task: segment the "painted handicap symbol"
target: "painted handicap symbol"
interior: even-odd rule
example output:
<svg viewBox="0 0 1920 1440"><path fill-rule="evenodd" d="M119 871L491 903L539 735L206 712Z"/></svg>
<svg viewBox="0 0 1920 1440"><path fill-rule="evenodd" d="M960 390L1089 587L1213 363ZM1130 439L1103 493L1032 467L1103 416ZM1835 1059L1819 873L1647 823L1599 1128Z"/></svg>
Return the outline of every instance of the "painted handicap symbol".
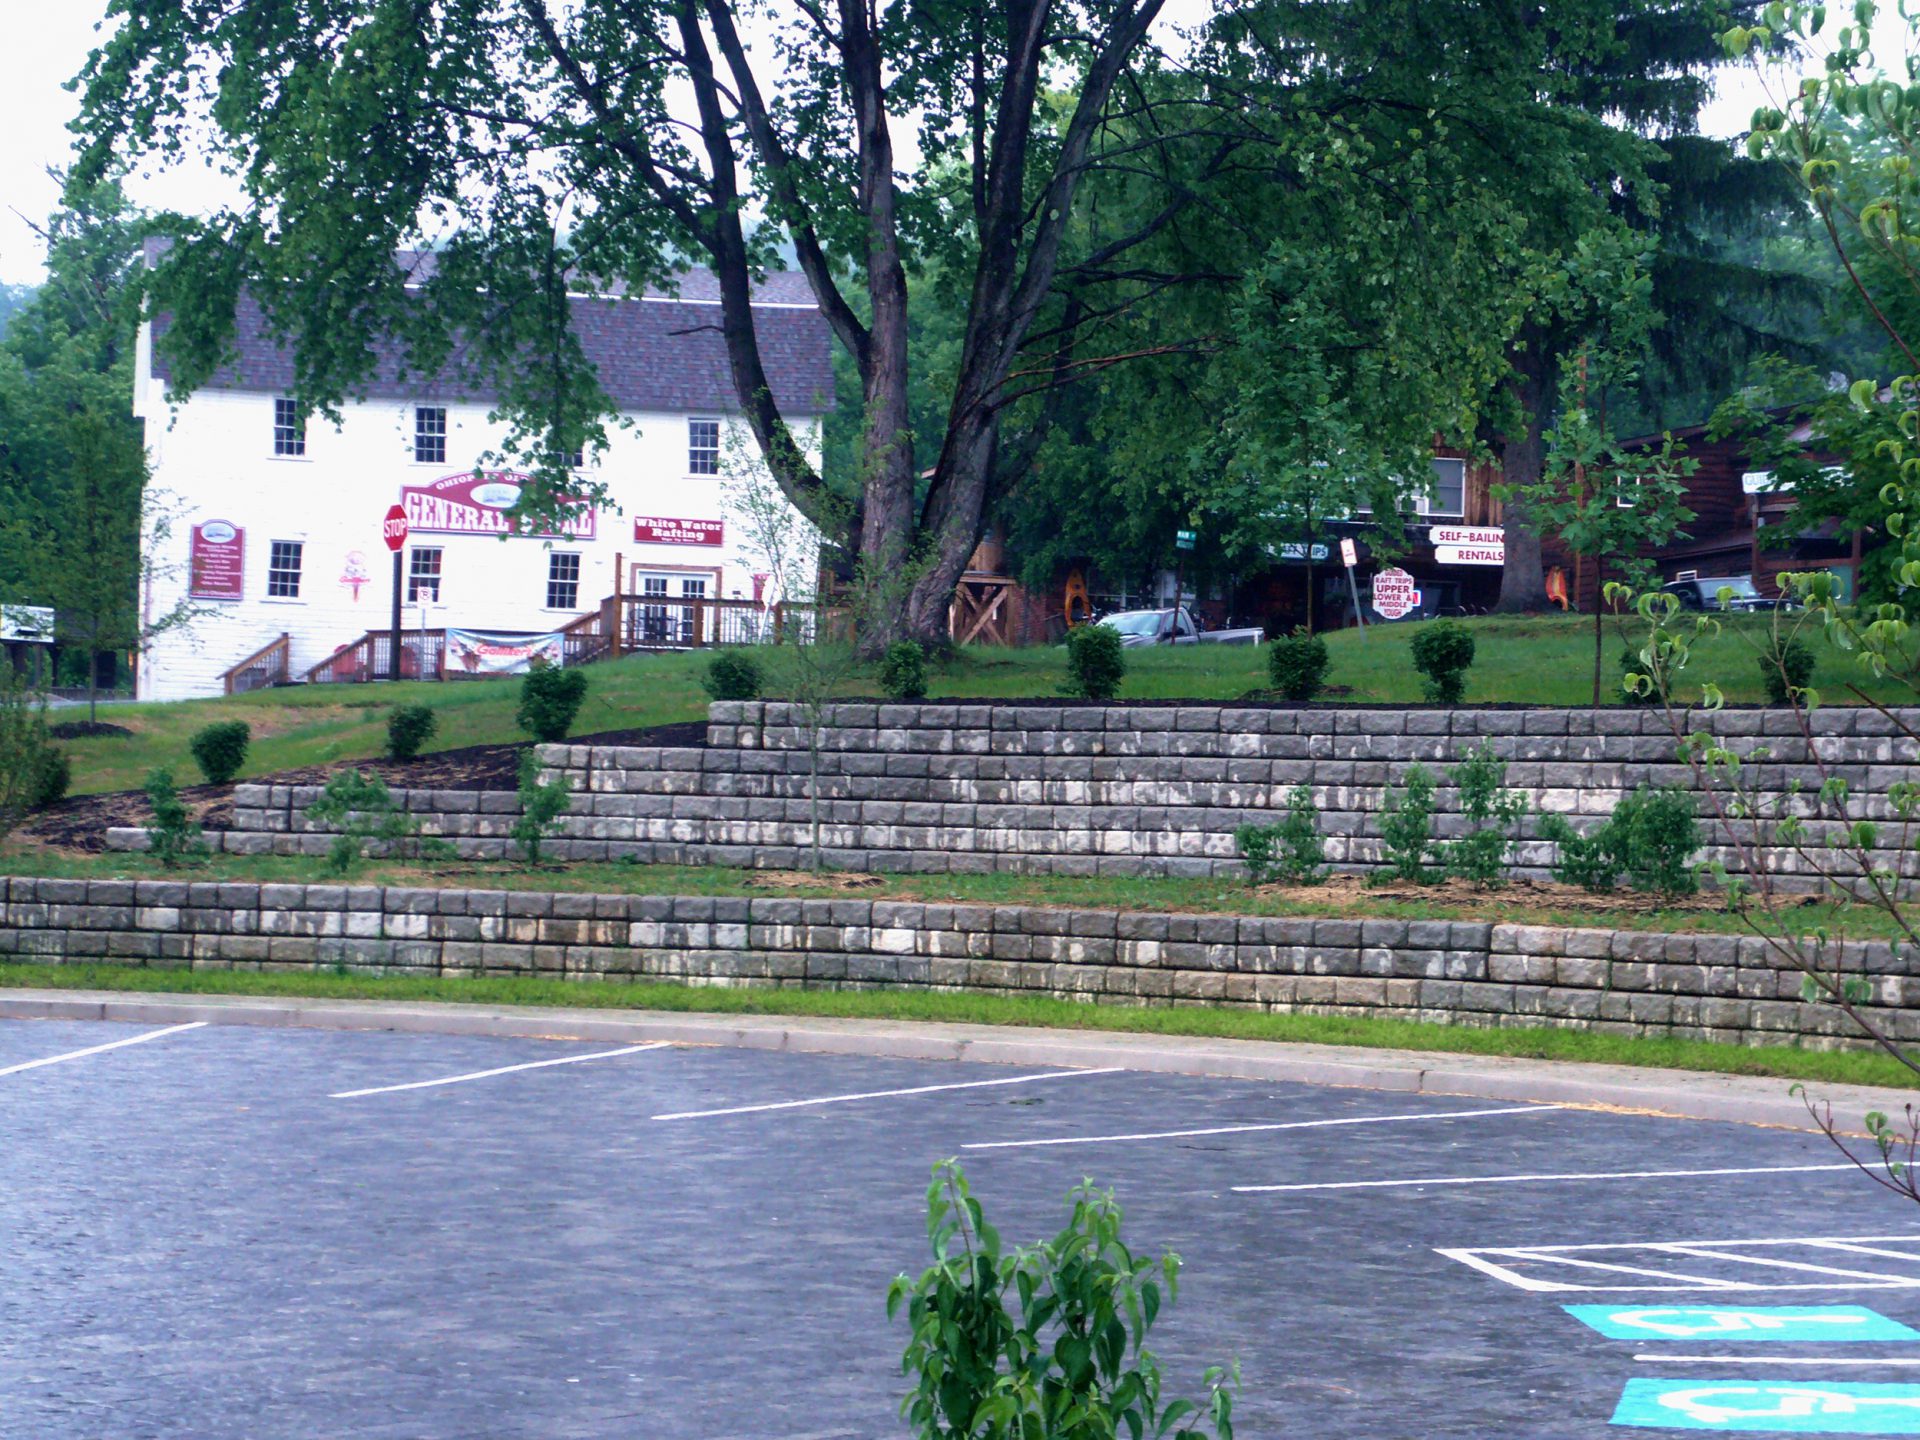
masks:
<svg viewBox="0 0 1920 1440"><path fill-rule="evenodd" d="M1841 1341L1920 1341L1920 1332L1861 1306L1727 1307L1705 1306L1625 1307L1602 1305L1565 1305L1565 1311L1608 1338L1635 1340L1698 1340L1816 1342Z"/></svg>
<svg viewBox="0 0 1920 1440"><path fill-rule="evenodd" d="M1813 1382L1674 1381L1637 1378L1627 1382L1611 1423L1632 1427L1804 1434L1920 1435L1920 1386Z"/></svg>

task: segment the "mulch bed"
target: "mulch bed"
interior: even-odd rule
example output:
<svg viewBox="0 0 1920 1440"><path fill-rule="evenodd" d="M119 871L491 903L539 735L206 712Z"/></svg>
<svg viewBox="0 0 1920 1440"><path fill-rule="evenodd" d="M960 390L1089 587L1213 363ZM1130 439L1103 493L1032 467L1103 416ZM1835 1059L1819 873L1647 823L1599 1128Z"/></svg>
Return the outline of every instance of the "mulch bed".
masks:
<svg viewBox="0 0 1920 1440"><path fill-rule="evenodd" d="M431 753L408 762L363 759L295 769L270 775L245 777L244 783L318 785L342 770L359 769L376 775L395 788L510 791L517 788L519 757L526 743L474 746ZM145 824L151 814L144 791L131 790L73 797L30 817L15 830L14 836L60 850L103 852L107 829ZM695 721L643 729L616 731L570 738L570 743L662 748L687 748L705 746L706 723ZM232 823L232 784L181 786L180 797L207 830L225 829Z"/></svg>
<svg viewBox="0 0 1920 1440"><path fill-rule="evenodd" d="M1366 875L1344 873L1331 875L1316 887L1274 883L1255 889L1255 894L1336 911L1380 901L1442 905L1470 910L1477 906L1573 913L1618 915L1623 909L1686 912L1712 912L1726 909L1726 895L1715 890L1664 899L1625 890L1601 895L1553 881L1518 879L1492 890L1455 877L1426 885L1400 882L1368 885ZM1803 903L1818 904L1821 897L1809 894Z"/></svg>

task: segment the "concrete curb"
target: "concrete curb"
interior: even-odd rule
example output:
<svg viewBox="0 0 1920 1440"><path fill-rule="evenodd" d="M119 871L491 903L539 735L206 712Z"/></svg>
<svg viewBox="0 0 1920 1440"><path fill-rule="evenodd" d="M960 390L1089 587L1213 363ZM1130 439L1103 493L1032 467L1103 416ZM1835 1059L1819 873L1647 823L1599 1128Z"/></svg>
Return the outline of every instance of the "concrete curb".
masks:
<svg viewBox="0 0 1920 1440"><path fill-rule="evenodd" d="M626 1042L667 1041L682 1044L813 1053L1051 1067L1117 1067L1137 1071L1289 1082L1653 1113L1672 1117L1809 1130L1817 1128L1790 1081L1610 1065L1132 1033L828 1018L634 1012L594 1009L65 990L25 989L0 992L0 1018L116 1021L159 1025L201 1021L213 1024ZM1814 1084L1814 1097L1851 1131L1870 1109L1896 1114L1920 1098L1912 1091Z"/></svg>

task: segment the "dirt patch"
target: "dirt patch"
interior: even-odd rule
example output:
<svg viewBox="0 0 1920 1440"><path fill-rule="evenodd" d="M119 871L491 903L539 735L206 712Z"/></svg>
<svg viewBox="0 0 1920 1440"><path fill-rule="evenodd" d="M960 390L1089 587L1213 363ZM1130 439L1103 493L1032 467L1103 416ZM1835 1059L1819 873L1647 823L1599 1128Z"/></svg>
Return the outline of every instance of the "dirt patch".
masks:
<svg viewBox="0 0 1920 1440"><path fill-rule="evenodd" d="M358 768L376 775L394 788L508 791L517 788L519 759L526 743L466 747L432 753L407 762L376 760L343 761L246 778L245 783L320 785L339 772ZM107 829L145 824L151 816L144 790L72 797L28 818L15 832L19 837L56 849L96 852L104 850ZM647 729L625 730L571 738L569 743L659 748L691 748L705 745L706 722L687 722ZM232 815L232 785L182 786L180 796L208 830L228 829Z"/></svg>
<svg viewBox="0 0 1920 1440"><path fill-rule="evenodd" d="M47 734L51 739L62 740L109 737L130 737L136 732L124 726L100 721L72 721L48 726Z"/></svg>
<svg viewBox="0 0 1920 1440"><path fill-rule="evenodd" d="M1335 874L1318 886L1271 884L1255 888L1254 894L1304 906L1317 906L1337 910L1359 908L1382 901L1443 906L1471 911L1478 907L1490 913L1517 909L1617 916L1621 911L1717 912L1727 908L1724 895L1711 891L1659 901L1648 895L1624 890L1602 895L1553 881L1517 880L1496 889L1487 889L1465 879L1452 878L1428 885L1402 883L1368 884L1365 875ZM1804 903L1818 904L1819 896L1808 895Z"/></svg>
<svg viewBox="0 0 1920 1440"><path fill-rule="evenodd" d="M770 870L753 872L745 878L744 884L750 888L783 890L799 888L827 889L837 891L854 891L874 888L886 884L882 876L857 872Z"/></svg>

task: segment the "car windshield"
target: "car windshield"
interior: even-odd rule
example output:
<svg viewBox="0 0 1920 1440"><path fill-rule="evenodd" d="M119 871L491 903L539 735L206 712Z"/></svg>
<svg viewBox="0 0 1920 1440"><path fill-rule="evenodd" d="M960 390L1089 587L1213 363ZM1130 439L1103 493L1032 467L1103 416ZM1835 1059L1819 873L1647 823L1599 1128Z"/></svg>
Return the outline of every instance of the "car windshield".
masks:
<svg viewBox="0 0 1920 1440"><path fill-rule="evenodd" d="M1132 611L1106 616L1099 623L1129 636L1153 636L1159 634L1164 622L1164 613L1157 611Z"/></svg>

